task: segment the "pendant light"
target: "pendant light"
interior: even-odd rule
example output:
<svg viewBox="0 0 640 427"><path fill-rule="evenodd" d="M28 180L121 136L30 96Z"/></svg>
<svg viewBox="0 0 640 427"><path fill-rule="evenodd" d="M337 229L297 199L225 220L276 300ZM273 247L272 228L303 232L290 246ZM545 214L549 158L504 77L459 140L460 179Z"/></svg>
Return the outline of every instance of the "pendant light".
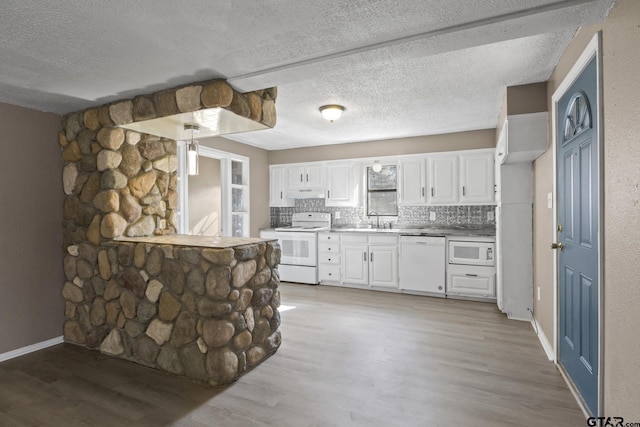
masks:
<svg viewBox="0 0 640 427"><path fill-rule="evenodd" d="M324 118L329 121L332 122L340 118L342 114L345 109L342 105L325 105L320 107L319 110Z"/></svg>
<svg viewBox="0 0 640 427"><path fill-rule="evenodd" d="M194 139L194 133L199 133L199 126L194 124L185 124L184 127L185 132L191 132L191 141L187 143L187 171L188 175L198 175L199 171L199 167L198 144Z"/></svg>

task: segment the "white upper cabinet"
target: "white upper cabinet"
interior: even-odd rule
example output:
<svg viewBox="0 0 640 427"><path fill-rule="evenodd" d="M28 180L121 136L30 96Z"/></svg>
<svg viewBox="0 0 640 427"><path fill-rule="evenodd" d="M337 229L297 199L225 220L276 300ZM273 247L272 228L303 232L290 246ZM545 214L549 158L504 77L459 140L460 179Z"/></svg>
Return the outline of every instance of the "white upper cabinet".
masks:
<svg viewBox="0 0 640 427"><path fill-rule="evenodd" d="M428 173L427 202L430 204L453 204L458 202L458 180L459 176L458 169L458 154L447 154L445 155L436 155L428 157Z"/></svg>
<svg viewBox="0 0 640 427"><path fill-rule="evenodd" d="M494 203L494 155L490 152L481 152L483 153L459 154L460 179L459 186L460 190L459 199L460 203L478 204L481 203Z"/></svg>
<svg viewBox="0 0 640 427"><path fill-rule="evenodd" d="M324 184L324 176L323 174L324 168L322 164L312 164L310 165L291 165L286 168L288 169L287 176L287 185L289 189L295 189L315 187L322 187Z"/></svg>
<svg viewBox="0 0 640 427"><path fill-rule="evenodd" d="M513 115L508 116L503 127L500 140L496 148L496 159L501 164L506 163L529 162L534 160L547 150L548 138L548 113L545 112L527 114Z"/></svg>
<svg viewBox="0 0 640 427"><path fill-rule="evenodd" d="M399 205L424 205L426 202L426 173L425 175L426 160L424 156L420 157L398 160L400 176L399 183Z"/></svg>
<svg viewBox="0 0 640 427"><path fill-rule="evenodd" d="M287 166L270 166L270 207L278 207L293 206L294 200L286 198L286 189Z"/></svg>
<svg viewBox="0 0 640 427"><path fill-rule="evenodd" d="M325 200L325 206L357 206L359 197L359 181L356 179L358 167L355 162L342 162L338 163L329 163L326 167L327 189Z"/></svg>

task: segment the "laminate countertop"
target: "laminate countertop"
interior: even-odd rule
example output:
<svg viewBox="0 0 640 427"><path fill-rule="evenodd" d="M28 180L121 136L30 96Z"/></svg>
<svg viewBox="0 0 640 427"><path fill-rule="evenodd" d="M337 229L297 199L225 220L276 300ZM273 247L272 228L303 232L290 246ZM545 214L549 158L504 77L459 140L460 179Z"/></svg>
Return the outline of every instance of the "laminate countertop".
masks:
<svg viewBox="0 0 640 427"><path fill-rule="evenodd" d="M160 245L169 245L195 247L220 248L229 248L246 245L259 243L269 241L274 239L249 238L239 237L217 237L209 236L189 235L175 234L173 235L138 237L121 237L113 239L116 242L139 243L148 243Z"/></svg>
<svg viewBox="0 0 640 427"><path fill-rule="evenodd" d="M495 226L454 225L415 226L404 227L398 226L395 228L379 228L357 227L348 226L334 226L325 231L336 232L383 234L404 235L418 235L437 236L460 237L495 237L496 233Z"/></svg>

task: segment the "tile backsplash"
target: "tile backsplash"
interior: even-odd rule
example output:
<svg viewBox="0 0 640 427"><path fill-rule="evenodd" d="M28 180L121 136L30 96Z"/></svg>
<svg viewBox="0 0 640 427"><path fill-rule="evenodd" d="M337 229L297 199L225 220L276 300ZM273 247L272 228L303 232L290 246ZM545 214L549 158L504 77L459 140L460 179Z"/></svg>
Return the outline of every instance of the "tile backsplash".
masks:
<svg viewBox="0 0 640 427"><path fill-rule="evenodd" d="M478 205L476 206L405 206L399 207L398 217L381 217L380 221L385 223L389 222L407 225L435 224L448 225L466 224L471 225L495 225L495 219L488 220L488 212L495 212L495 205ZM325 199L296 199L294 207L270 207L270 227L276 227L290 224L293 212L328 212L332 214L332 224L339 225L369 223L375 223L375 217L369 219L364 217L364 207L325 207ZM435 213L435 220L429 220L431 211ZM335 219L335 212L340 212L340 219Z"/></svg>

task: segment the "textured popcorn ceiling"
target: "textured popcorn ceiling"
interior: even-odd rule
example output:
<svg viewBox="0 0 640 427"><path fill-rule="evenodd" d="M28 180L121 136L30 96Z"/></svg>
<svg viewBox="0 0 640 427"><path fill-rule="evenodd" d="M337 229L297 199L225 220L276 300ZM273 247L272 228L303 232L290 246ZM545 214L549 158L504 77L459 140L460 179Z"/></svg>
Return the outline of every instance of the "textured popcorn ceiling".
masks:
<svg viewBox="0 0 640 427"><path fill-rule="evenodd" d="M65 113L186 83L224 77L241 92L278 85L278 123L275 129L229 136L236 140L269 149L274 149L451 132L495 127L505 86L546 81L577 27L602 20L615 0L487 0L479 1L457 0L364 0L182 1L157 0L63 1L3 0L0 10L0 101L58 113ZM331 125L320 117L318 106L335 102L347 107L343 117Z"/></svg>

